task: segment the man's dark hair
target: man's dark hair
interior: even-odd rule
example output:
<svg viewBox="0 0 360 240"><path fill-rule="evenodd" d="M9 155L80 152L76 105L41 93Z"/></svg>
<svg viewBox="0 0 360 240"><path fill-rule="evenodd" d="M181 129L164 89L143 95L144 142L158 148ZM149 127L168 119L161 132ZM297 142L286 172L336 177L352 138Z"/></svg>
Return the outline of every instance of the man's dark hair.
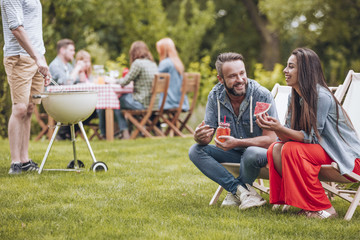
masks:
<svg viewBox="0 0 360 240"><path fill-rule="evenodd" d="M57 44L57 53L59 53L60 49L64 47L68 47L66 46L71 45L75 46L75 45L73 41L74 40L68 39L62 39L58 41Z"/></svg>
<svg viewBox="0 0 360 240"><path fill-rule="evenodd" d="M215 64L218 74L221 78L224 78L222 70L222 67L225 62L238 61L236 60L244 61L244 59L242 55L238 53L230 52L226 52L228 53L222 53L219 55L218 56L216 61Z"/></svg>

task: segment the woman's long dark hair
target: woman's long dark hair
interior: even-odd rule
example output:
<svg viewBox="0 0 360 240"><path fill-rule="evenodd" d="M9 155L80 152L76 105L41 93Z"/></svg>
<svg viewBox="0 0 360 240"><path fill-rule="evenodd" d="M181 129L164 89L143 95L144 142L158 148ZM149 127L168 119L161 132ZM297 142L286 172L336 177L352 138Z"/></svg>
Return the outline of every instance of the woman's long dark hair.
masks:
<svg viewBox="0 0 360 240"><path fill-rule="evenodd" d="M320 60L317 54L313 50L305 48L297 48L291 53L297 58L298 74L298 79L301 96L292 88L292 95L290 105L288 111L291 111L291 128L297 130L303 130L308 134L310 134L313 128L317 138L320 139L320 135L317 128L317 109L318 97L317 84L318 84L328 90L331 94L336 103L336 110L337 114L336 127L339 134L342 138L338 127L339 113L339 107L341 108L351 128L353 128L350 120L345 111L326 84Z"/></svg>

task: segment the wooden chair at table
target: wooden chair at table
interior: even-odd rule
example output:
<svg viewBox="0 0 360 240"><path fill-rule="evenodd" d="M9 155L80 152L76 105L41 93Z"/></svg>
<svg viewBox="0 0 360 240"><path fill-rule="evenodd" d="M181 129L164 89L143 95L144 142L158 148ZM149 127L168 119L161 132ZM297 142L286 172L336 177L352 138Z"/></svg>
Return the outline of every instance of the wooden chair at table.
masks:
<svg viewBox="0 0 360 240"><path fill-rule="evenodd" d="M92 121L98 117L91 119L89 122L85 123L83 123L83 126L86 127L86 126L90 128L93 131L89 138L87 139L91 140L95 137L97 137L98 140L104 140L100 133L100 130L99 123ZM85 139L80 129L78 129L75 134L76 138L80 133L81 138L85 140Z"/></svg>
<svg viewBox="0 0 360 240"><path fill-rule="evenodd" d="M181 131L185 128L192 134L194 134L194 130L189 126L188 127L187 123L191 116L195 108L197 100L200 83L200 73L193 73L185 72L183 78L181 90L181 97L180 102L178 108L172 109L164 110L164 114L160 118L169 126L165 132L166 137L173 131L177 136L186 137ZM180 116L183 111L182 107L186 96L189 96L190 93L192 93L192 98L190 102L190 107L185 116L181 120Z"/></svg>
<svg viewBox="0 0 360 240"><path fill-rule="evenodd" d="M46 112L42 112L40 111L41 107L41 105L39 104L35 106L34 110L34 114L37 121L41 128L41 130L35 138L35 141L37 141L41 139L44 135L49 139L51 139L55 125L55 123L52 117L49 116Z"/></svg>
<svg viewBox="0 0 360 240"><path fill-rule="evenodd" d="M164 134L156 125L160 117L163 113L163 109L165 104L170 79L170 75L167 73L159 73L155 75L152 88L150 103L147 109L141 110L122 110L124 117L130 121L135 127L131 134L131 139L136 138L140 131L145 137L153 138L153 135L149 132L154 131L156 135L161 136L165 136ZM158 107L157 95L161 93L163 94L163 99L161 103L160 108L156 110L153 109Z"/></svg>

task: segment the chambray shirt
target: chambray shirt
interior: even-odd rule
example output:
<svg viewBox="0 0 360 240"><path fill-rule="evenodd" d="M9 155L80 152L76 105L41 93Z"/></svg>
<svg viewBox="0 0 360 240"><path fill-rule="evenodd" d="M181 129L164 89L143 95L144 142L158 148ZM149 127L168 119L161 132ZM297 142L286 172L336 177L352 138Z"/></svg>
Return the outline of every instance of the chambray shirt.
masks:
<svg viewBox="0 0 360 240"><path fill-rule="evenodd" d="M319 144L331 158L333 160L338 164L341 174L346 174L353 171L356 158L360 158L360 141L356 134L356 132L349 127L349 122L345 116L340 106L338 107L339 115L338 126L341 136L339 134L336 127L337 112L336 109L336 103L329 91L322 86L318 85L317 87L318 91L317 118L317 128L321 139L317 139L313 128L309 135L303 131L304 137L304 143ZM289 113L285 125L286 127L290 128L291 111ZM290 93L288 107L290 103L291 95Z"/></svg>
<svg viewBox="0 0 360 240"><path fill-rule="evenodd" d="M134 82L133 98L139 102L142 103L145 108L149 107L151 96L152 85L154 78L155 74L158 73L158 69L156 63L150 60L146 59L136 59L131 65L130 69L128 73L124 78L120 86L125 86L132 81Z"/></svg>
<svg viewBox="0 0 360 240"><path fill-rule="evenodd" d="M208 101L206 106L205 123L211 127L216 129L218 126L218 110L217 99L219 99L220 107L220 121L224 122L224 116L226 116L226 122L230 123L231 135L236 138L250 138L262 135L262 130L256 123L256 118L254 113L256 102L262 102L271 103L271 106L268 112L270 116L277 118L277 111L273 97L270 92L255 81L251 79L248 79L248 86L245 97L240 106L239 110L239 114L237 117L232 107L230 100L227 95L224 85L220 83L216 84L209 94L208 97ZM253 121L253 133L250 132L250 121ZM250 96L252 96L252 106L250 106ZM252 115L250 112L250 107L252 110Z"/></svg>
<svg viewBox="0 0 360 240"><path fill-rule="evenodd" d="M170 75L170 81L166 99L164 107L164 109L171 109L178 108L181 98L181 90L183 78L178 72L176 69L174 64L170 58L165 58L164 60L160 62L159 67L159 72L164 73L169 73ZM182 110L187 111L189 110L189 103L187 97L186 95L182 106ZM160 107L162 100L162 93L160 97L159 105Z"/></svg>
<svg viewBox="0 0 360 240"><path fill-rule="evenodd" d="M75 82L73 78L72 80L70 75L73 70L73 64L69 63L64 64L62 60L58 56L50 63L49 68L49 70L52 76L53 80L59 84L60 85L68 85L75 84L79 82L79 78L75 79ZM53 85L52 82L51 85Z"/></svg>

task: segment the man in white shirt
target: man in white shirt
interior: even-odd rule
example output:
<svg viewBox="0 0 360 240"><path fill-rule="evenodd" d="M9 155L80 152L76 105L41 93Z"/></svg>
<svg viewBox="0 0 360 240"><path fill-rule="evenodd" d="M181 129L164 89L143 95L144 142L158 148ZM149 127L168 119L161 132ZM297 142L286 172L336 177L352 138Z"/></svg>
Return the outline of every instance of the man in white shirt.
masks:
<svg viewBox="0 0 360 240"><path fill-rule="evenodd" d="M43 91L44 85L48 84L51 77L45 57L44 58L45 50L42 31L42 7L39 0L1 0L1 11L3 27L4 41L4 64L11 93L12 105L12 113L9 120L8 133L11 157L11 166L8 174L19 174L25 171L36 171L38 168L36 163L29 159L28 150L30 135L31 121L31 117L35 104L40 104L40 99L32 99L31 95L39 94Z"/></svg>

